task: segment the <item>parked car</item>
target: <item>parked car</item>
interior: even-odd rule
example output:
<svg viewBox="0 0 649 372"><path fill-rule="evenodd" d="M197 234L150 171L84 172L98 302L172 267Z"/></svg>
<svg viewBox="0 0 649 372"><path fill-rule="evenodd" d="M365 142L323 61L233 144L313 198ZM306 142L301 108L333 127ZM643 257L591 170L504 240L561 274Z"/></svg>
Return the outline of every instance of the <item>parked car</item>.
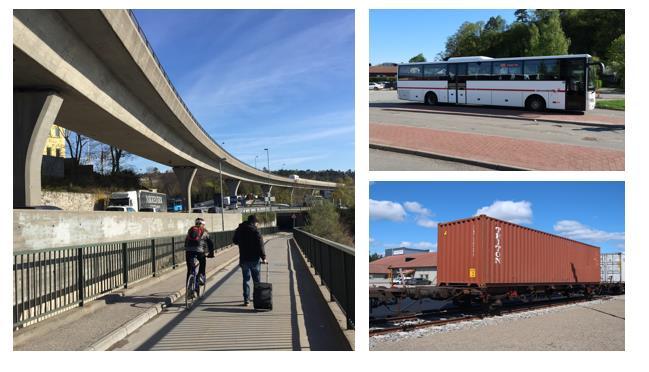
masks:
<svg viewBox="0 0 649 372"><path fill-rule="evenodd" d="M136 212L136 211L133 207L127 206L110 206L105 210L107 211L126 212Z"/></svg>
<svg viewBox="0 0 649 372"><path fill-rule="evenodd" d="M191 213L207 213L207 208L203 208L197 207L199 208L192 208Z"/></svg>
<svg viewBox="0 0 649 372"><path fill-rule="evenodd" d="M370 83L369 85L369 89L372 90L376 90L383 89L384 87L384 85L379 83Z"/></svg>

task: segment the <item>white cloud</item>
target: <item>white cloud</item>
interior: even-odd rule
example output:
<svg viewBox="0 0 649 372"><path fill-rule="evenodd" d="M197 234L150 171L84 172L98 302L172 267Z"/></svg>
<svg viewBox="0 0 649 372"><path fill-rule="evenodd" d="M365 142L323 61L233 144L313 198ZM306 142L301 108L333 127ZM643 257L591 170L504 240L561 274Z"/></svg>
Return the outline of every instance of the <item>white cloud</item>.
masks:
<svg viewBox="0 0 649 372"><path fill-rule="evenodd" d="M428 228L437 228L438 222L427 218L418 218L417 221L417 225Z"/></svg>
<svg viewBox="0 0 649 372"><path fill-rule="evenodd" d="M417 225L427 228L436 228L438 223L438 222L433 220L427 217L432 215L431 211L423 206L419 203L414 201L408 201L403 203L404 208L409 212L417 214L415 218Z"/></svg>
<svg viewBox="0 0 649 372"><path fill-rule="evenodd" d="M369 204L369 213L371 219L384 219L392 221L402 221L406 218L406 213L404 209L401 204L389 201L379 201L370 199Z"/></svg>
<svg viewBox="0 0 649 372"><path fill-rule="evenodd" d="M582 240L586 240L598 242L604 242L614 240L625 240L624 232L608 232L595 229L574 220L560 220L554 226L554 230L561 235L571 239Z"/></svg>
<svg viewBox="0 0 649 372"><path fill-rule="evenodd" d="M528 201L496 201L489 206L486 206L478 209L475 215L480 215L484 214L494 218L501 219L510 222L520 224L528 224L532 222L532 212L531 203Z"/></svg>
<svg viewBox="0 0 649 372"><path fill-rule="evenodd" d="M436 249L437 245L436 243L428 242L429 241L412 242L404 241L399 244L400 247L414 248L417 249L426 249L430 250L432 249Z"/></svg>
<svg viewBox="0 0 649 372"><path fill-rule="evenodd" d="M430 210L429 210L421 205L420 203L416 202L407 201L403 203L403 205L408 212L410 212L418 214L423 216L427 216L431 214Z"/></svg>

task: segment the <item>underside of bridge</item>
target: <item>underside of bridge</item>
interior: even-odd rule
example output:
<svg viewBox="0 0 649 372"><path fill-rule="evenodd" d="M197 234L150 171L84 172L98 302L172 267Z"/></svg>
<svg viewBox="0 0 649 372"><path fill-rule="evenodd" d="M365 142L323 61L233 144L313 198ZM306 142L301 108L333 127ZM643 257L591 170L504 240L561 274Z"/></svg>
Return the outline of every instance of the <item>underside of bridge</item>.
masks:
<svg viewBox="0 0 649 372"><path fill-rule="evenodd" d="M43 135L53 123L142 157L174 168L184 194L191 186L192 178L185 175L199 170L218 175L222 158L222 175L233 182L245 181L265 185L268 195L272 186L329 189L339 187L335 183L305 180L294 180L262 172L242 162L224 150L209 137L195 120L172 86L129 12L121 10L14 10L14 46L13 50L14 78L14 148L24 150L15 154L14 166L14 206L35 205L40 203L40 165L44 142Z"/></svg>

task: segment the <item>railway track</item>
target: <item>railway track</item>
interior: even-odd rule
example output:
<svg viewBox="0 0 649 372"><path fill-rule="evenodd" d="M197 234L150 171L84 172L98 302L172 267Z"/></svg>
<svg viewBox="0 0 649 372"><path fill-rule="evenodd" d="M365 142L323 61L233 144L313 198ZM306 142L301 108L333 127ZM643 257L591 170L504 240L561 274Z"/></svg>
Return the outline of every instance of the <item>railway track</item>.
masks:
<svg viewBox="0 0 649 372"><path fill-rule="evenodd" d="M370 326L375 325L385 324L385 327L370 328L369 335L375 336L397 332L406 332L418 329L444 325L508 314L518 313L528 311L555 307L572 304L586 302L596 300L603 300L610 299L610 296L595 296L597 297L574 299L565 299L546 301L539 303L518 304L513 306L500 308L497 312L479 309L473 310L447 310L428 313L393 317L369 322Z"/></svg>

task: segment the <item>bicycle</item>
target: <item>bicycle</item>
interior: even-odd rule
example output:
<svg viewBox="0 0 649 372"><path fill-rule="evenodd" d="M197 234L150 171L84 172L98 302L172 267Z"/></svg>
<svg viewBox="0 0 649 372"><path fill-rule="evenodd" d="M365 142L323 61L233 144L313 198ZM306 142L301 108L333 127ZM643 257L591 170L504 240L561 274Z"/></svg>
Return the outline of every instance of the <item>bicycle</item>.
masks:
<svg viewBox="0 0 649 372"><path fill-rule="evenodd" d="M194 257L193 260L193 266L192 271L187 279L185 297L185 303L186 309L190 309L192 307L193 303L196 298L200 298L204 293L205 289L205 282L207 278L203 277L203 285L200 285L199 280L196 279L199 277L198 270L199 266L199 262L198 258Z"/></svg>

